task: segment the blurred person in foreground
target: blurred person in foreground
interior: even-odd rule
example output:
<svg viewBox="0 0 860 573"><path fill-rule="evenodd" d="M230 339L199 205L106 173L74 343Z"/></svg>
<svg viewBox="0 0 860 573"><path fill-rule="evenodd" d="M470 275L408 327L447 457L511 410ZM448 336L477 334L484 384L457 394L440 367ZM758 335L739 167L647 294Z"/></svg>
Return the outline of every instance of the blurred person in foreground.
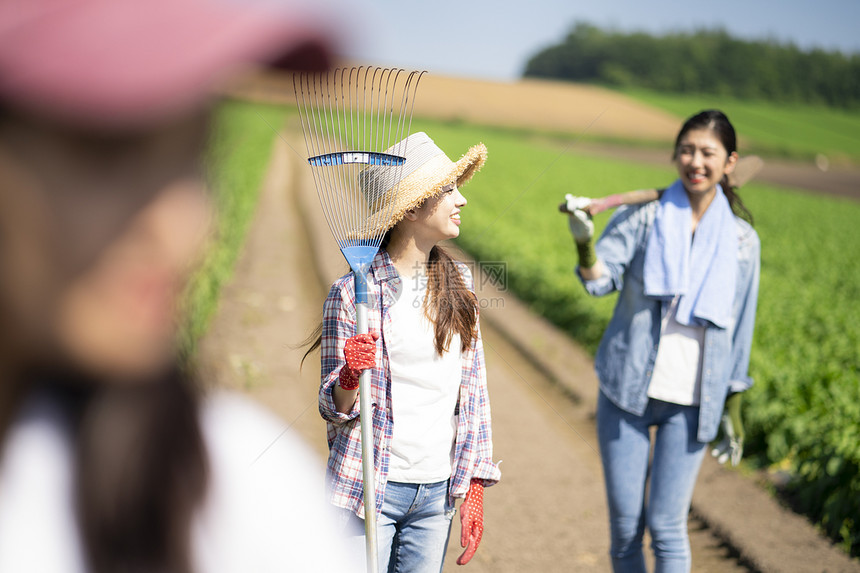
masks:
<svg viewBox="0 0 860 573"><path fill-rule="evenodd" d="M194 0L123 2L100 0L35 1L0 6L0 479L0 571L188 572L193 571L344 571L336 549L321 533L330 525L317 460L274 417L244 399L224 393L203 396L192 375L180 370L175 354L176 304L208 230L210 208L201 173L201 156L207 140L212 92L221 81L253 63L275 63L285 68L324 69L330 56L329 31L299 6Z"/></svg>

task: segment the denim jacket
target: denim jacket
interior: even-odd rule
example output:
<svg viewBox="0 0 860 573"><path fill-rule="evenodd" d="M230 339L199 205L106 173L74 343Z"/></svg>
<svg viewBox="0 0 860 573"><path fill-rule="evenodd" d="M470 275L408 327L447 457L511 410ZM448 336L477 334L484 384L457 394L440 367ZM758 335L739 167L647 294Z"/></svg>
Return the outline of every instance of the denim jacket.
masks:
<svg viewBox="0 0 860 573"><path fill-rule="evenodd" d="M649 399L647 394L657 353L662 320L669 308L670 300L651 297L644 295L643 270L646 245L656 214L657 202L618 208L596 244L596 251L606 270L603 276L593 280L586 280L577 272L588 293L599 297L619 290L619 297L611 320L602 338L594 361L602 392L617 406L636 415L643 415ZM753 384L748 371L754 324L760 272L760 244L757 232L745 221L736 217L739 244L737 281L732 312L732 321L728 328L721 328L709 323L705 327L701 391L697 440L706 443L716 437L727 394L746 390Z"/></svg>

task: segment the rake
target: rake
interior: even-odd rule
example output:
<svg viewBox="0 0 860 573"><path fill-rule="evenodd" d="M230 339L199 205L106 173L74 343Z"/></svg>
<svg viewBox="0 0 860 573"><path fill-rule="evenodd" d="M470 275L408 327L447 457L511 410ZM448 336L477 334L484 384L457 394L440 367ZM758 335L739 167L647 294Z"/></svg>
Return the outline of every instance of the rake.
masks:
<svg viewBox="0 0 860 573"><path fill-rule="evenodd" d="M328 73L301 74L294 76L293 83L310 164L319 200L331 232L354 274L357 334L367 333L369 300L367 274L384 236L384 225L392 216L406 153L404 138L409 134L416 91L423 72L361 66L336 69ZM359 391L363 485L367 562L367 572L377 573L376 515L370 371L365 369L360 376ZM374 173L373 177L363 176L370 167Z"/></svg>
<svg viewBox="0 0 860 573"><path fill-rule="evenodd" d="M610 195L606 197L594 199L585 209L588 214L593 216L606 210L623 205L633 205L650 202L660 198L663 190L653 189L631 191ZM758 173L765 163L759 156L751 155L741 157L738 161L733 173L729 175L729 183L735 187L741 187ZM568 213L566 202L559 205L559 212Z"/></svg>

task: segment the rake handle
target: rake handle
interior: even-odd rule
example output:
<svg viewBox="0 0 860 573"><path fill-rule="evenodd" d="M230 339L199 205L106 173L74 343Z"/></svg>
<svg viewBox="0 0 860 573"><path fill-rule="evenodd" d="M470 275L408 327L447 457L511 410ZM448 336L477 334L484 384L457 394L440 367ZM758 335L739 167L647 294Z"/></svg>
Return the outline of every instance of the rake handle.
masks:
<svg viewBox="0 0 860 573"><path fill-rule="evenodd" d="M633 205L658 200L663 190L649 189L647 190L638 190L615 194L601 198L593 199L591 203L585 210L592 216L609 209L624 205ZM764 162L761 158L755 155L747 155L739 158L733 172L728 175L729 183L734 187L741 187L750 180L762 169ZM559 204L559 212L568 213L566 203Z"/></svg>
<svg viewBox="0 0 860 573"><path fill-rule="evenodd" d="M617 207L621 205L637 204L644 203L658 199L661 192L653 188L649 190L638 190L612 195L602 198L593 200L585 210L592 216L611 208ZM566 203L559 204L559 212L568 213Z"/></svg>
<svg viewBox="0 0 860 573"><path fill-rule="evenodd" d="M378 573L376 502L373 437L372 393L371 370L367 369L361 373L359 383L360 418L363 488L365 520L366 564L368 573ZM366 334L368 330L368 302L356 302L357 334Z"/></svg>

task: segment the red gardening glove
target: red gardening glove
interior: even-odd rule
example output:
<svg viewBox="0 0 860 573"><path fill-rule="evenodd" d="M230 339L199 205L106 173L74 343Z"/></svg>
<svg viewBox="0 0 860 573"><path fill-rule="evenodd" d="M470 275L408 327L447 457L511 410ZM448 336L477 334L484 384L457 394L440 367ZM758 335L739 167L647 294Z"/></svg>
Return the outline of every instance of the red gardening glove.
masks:
<svg viewBox="0 0 860 573"><path fill-rule="evenodd" d="M361 371L375 367L376 340L380 337L379 332L372 332L367 334L360 334L347 339L343 351L346 362L339 374L339 385L346 390L353 390L358 388Z"/></svg>
<svg viewBox="0 0 860 573"><path fill-rule="evenodd" d="M483 533L483 500L484 488L482 480L473 478L470 483L470 487L460 508L461 534L461 546L466 548L462 555L457 559L457 565L466 565L474 555L481 541Z"/></svg>

